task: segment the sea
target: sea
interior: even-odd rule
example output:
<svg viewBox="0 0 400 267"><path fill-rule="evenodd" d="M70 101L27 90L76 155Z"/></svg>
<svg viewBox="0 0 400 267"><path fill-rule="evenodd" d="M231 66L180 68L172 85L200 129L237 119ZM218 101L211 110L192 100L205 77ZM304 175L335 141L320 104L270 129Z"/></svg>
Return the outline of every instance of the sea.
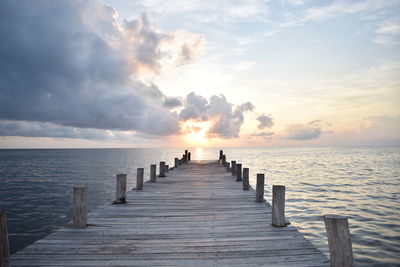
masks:
<svg viewBox="0 0 400 267"><path fill-rule="evenodd" d="M296 226L319 250L329 255L326 233L322 215L327 214L348 216L353 246L353 251L356 266L400 266L400 147L313 147L311 148L227 148L223 149L229 161L234 159L250 169L250 182L254 187L257 173L265 173L265 199L271 203L271 185L286 185L286 214L292 225ZM133 188L135 183L136 168L145 167L145 178L149 177L150 165L163 161L172 166L175 157L182 157L183 149L155 149L132 148L128 149L26 149L0 150L0 211L7 213L7 219L11 253L14 253L59 228L71 224L72 186L87 186L89 211L112 202L115 197L115 174L126 173L128 177L128 188ZM203 148L191 148L192 160L219 158L219 149Z"/></svg>

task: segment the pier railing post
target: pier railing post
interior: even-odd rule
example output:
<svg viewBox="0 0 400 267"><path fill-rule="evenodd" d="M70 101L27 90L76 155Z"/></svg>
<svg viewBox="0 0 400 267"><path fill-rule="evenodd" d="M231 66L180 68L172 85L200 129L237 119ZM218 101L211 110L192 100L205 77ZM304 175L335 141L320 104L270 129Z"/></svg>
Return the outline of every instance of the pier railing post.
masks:
<svg viewBox="0 0 400 267"><path fill-rule="evenodd" d="M83 228L87 227L87 188L85 187L73 187L73 227L76 228Z"/></svg>
<svg viewBox="0 0 400 267"><path fill-rule="evenodd" d="M249 168L243 168L243 190L249 190Z"/></svg>
<svg viewBox="0 0 400 267"><path fill-rule="evenodd" d="M165 171L166 173L169 172L169 165L165 165Z"/></svg>
<svg viewBox="0 0 400 267"><path fill-rule="evenodd" d="M223 150L220 150L219 153L219 161L221 161L222 160Z"/></svg>
<svg viewBox="0 0 400 267"><path fill-rule="evenodd" d="M174 168L178 168L179 163L179 159L178 158L174 158Z"/></svg>
<svg viewBox="0 0 400 267"><path fill-rule="evenodd" d="M349 231L348 218L343 216L333 215L323 215L327 234L330 253L331 267L350 267L354 266L353 260L352 243L350 233Z"/></svg>
<svg viewBox="0 0 400 267"><path fill-rule="evenodd" d="M285 218L285 186L279 185L273 185L272 192L272 225L278 227L285 227L287 226L287 222Z"/></svg>
<svg viewBox="0 0 400 267"><path fill-rule="evenodd" d="M188 150L185 150L185 158L187 161L188 157Z"/></svg>
<svg viewBox="0 0 400 267"><path fill-rule="evenodd" d="M189 152L188 155L188 161L191 161L191 152Z"/></svg>
<svg viewBox="0 0 400 267"><path fill-rule="evenodd" d="M226 166L226 155L222 155L222 157L221 161L223 166Z"/></svg>
<svg viewBox="0 0 400 267"><path fill-rule="evenodd" d="M182 165L182 159L178 159L178 165Z"/></svg>
<svg viewBox="0 0 400 267"><path fill-rule="evenodd" d="M9 242L8 238L7 221L7 217L5 212L0 212L0 267L10 267L10 257Z"/></svg>
<svg viewBox="0 0 400 267"><path fill-rule="evenodd" d="M242 164L236 164L236 181L242 181Z"/></svg>
<svg viewBox="0 0 400 267"><path fill-rule="evenodd" d="M156 164L151 164L150 167L150 182L156 182Z"/></svg>
<svg viewBox="0 0 400 267"><path fill-rule="evenodd" d="M231 161L231 170L232 176L236 176L236 161Z"/></svg>
<svg viewBox="0 0 400 267"><path fill-rule="evenodd" d="M230 164L228 161L226 164L226 168L227 172L228 172L232 171L230 169Z"/></svg>
<svg viewBox="0 0 400 267"><path fill-rule="evenodd" d="M264 174L257 174L256 194L256 202L263 202L264 200L264 187L265 179Z"/></svg>
<svg viewBox="0 0 400 267"><path fill-rule="evenodd" d="M143 190L144 174L144 168L137 168L137 175L136 186L136 190Z"/></svg>
<svg viewBox="0 0 400 267"><path fill-rule="evenodd" d="M114 204L122 204L127 202L126 199L126 193L127 175L125 174L117 174L116 177L116 199L114 202Z"/></svg>
<svg viewBox="0 0 400 267"><path fill-rule="evenodd" d="M163 177L167 176L165 174L165 162L163 161L162 160L159 164L159 177Z"/></svg>

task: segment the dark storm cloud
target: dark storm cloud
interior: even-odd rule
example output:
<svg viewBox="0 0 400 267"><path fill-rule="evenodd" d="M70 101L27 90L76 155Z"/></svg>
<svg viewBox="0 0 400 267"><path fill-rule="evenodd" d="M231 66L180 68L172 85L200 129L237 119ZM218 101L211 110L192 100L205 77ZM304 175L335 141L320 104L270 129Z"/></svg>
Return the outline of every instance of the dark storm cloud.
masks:
<svg viewBox="0 0 400 267"><path fill-rule="evenodd" d="M162 58L170 55L159 52L163 42L173 42L173 35L161 34L152 27L145 15L138 19L124 22L121 26L116 19L116 12L110 7L93 0L59 1L55 0L19 1L4 0L0 2L0 120L15 121L45 122L57 125L84 128L120 130L133 130L155 135L167 135L179 133L179 116L164 107L164 100L168 98L154 85L145 85L135 78L142 69L155 72L159 71ZM183 45L190 46L187 42L176 50L185 52L181 57L188 57ZM170 100L166 107L178 102ZM67 135L69 130L60 127L59 131L65 130ZM32 132L32 136L39 135Z"/></svg>

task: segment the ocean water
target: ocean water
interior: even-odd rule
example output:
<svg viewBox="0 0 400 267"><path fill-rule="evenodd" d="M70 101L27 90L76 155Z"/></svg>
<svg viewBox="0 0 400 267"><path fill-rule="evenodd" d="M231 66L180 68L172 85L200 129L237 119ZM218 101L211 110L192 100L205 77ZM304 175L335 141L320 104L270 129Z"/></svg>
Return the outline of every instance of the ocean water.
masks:
<svg viewBox="0 0 400 267"><path fill-rule="evenodd" d="M286 185L286 214L289 219L315 246L328 255L328 248L324 225L321 214L335 214L348 216L353 243L355 262L357 266L400 266L400 147L341 147L339 148L259 148L223 149L229 160L235 160L250 168L250 182L254 187L256 173L264 173L266 178L265 195L267 201L271 203L271 189L273 184ZM0 211L7 211L11 252L15 252L62 226L69 224L72 212L71 207L72 186L88 185L89 200L89 210L113 201L115 192L115 174L120 173L128 173L128 188L134 187L137 167L145 167L145 177L149 177L149 166L163 160L172 166L174 157L182 156L183 149L39 149L37 150L0 150ZM218 157L219 149L191 149L193 159L213 159Z"/></svg>

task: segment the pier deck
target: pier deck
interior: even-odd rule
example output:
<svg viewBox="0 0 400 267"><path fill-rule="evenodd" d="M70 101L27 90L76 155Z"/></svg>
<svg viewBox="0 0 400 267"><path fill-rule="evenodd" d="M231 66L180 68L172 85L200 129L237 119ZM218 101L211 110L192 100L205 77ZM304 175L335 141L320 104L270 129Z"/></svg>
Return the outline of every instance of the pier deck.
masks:
<svg viewBox="0 0 400 267"><path fill-rule="evenodd" d="M254 202L254 191L243 191L241 182L237 182L225 168L215 161L192 161L167 173L167 177L157 178L157 183L145 183L143 191L135 190L129 191L127 195L127 204L107 205L89 212L89 227L82 229L75 229L71 227L62 228L11 256L11 266L173 266L329 266L329 260L307 240L303 236L295 227L271 227L271 206L264 202Z"/></svg>

